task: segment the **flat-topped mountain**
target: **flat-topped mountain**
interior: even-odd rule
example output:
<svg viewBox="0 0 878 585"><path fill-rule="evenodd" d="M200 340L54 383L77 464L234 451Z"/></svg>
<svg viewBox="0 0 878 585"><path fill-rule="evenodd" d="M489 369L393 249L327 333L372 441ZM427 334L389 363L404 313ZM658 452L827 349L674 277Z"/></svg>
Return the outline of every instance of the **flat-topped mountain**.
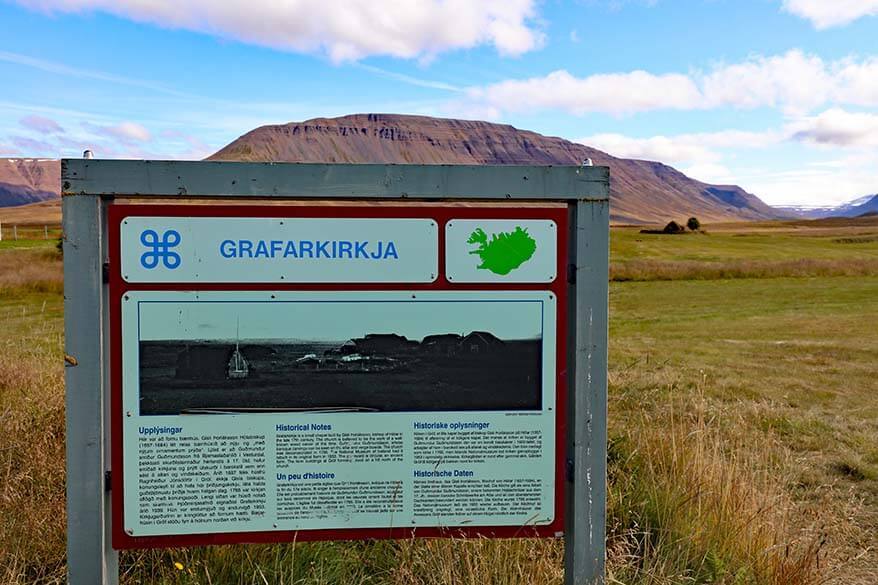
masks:
<svg viewBox="0 0 878 585"><path fill-rule="evenodd" d="M302 122L259 127L247 133L212 155L209 160L248 161L431 164L481 164L496 165L513 164L560 165L579 164L588 157L597 165L608 165L611 170L611 215L614 222L655 223L696 216L705 221L757 220L777 217L782 214L737 186L711 185L697 181L662 163L617 158L596 149L556 137L550 137L502 124L474 121L391 114L356 114L337 118L318 118Z"/></svg>
<svg viewBox="0 0 878 585"><path fill-rule="evenodd" d="M703 221L758 220L793 214L769 206L737 186L711 185L697 181L662 163L617 158L596 149L566 140L517 129L512 126L485 122L387 114L358 114L336 118L319 118L298 123L264 126L250 131L211 156L209 160L312 162L457 164L579 164L588 157L597 165L608 165L611 169L611 215L616 223L663 223L673 219L684 220L693 214ZM59 195L60 167L58 160L26 158L0 159L0 207L20 205L52 199Z"/></svg>

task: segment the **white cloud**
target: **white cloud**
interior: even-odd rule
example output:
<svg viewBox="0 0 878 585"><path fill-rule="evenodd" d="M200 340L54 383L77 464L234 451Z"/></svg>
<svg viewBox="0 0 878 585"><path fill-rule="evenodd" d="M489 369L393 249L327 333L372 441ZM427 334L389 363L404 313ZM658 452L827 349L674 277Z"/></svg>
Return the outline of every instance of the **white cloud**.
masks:
<svg viewBox="0 0 878 585"><path fill-rule="evenodd" d="M5 51L0 51L0 61L36 69L50 73L84 79L90 79L142 88L178 97L195 97L154 82L115 75L100 71L76 68L59 63L36 58L26 55Z"/></svg>
<svg viewBox="0 0 878 585"><path fill-rule="evenodd" d="M646 138L636 138L618 134L608 133L595 135L577 139L575 141L604 151L616 157L648 160L662 162L668 164L678 164L684 162L718 160L719 155L696 141L687 140L680 137L657 136Z"/></svg>
<svg viewBox="0 0 878 585"><path fill-rule="evenodd" d="M492 122L502 122L502 111L496 107L482 102L466 100L455 100L441 104L437 107L435 112L426 112L429 115L448 117L457 119L487 121Z"/></svg>
<svg viewBox="0 0 878 585"><path fill-rule="evenodd" d="M133 122L123 122L114 126L104 128L105 132L109 135L123 141L136 142L146 142L151 140L151 133L143 126Z"/></svg>
<svg viewBox="0 0 878 585"><path fill-rule="evenodd" d="M755 145L765 143L766 137L760 134L736 131L726 131L717 133L689 134L670 136L656 136L645 138L638 138L617 134L600 134L577 139L575 141L604 151L616 157L655 161L674 166L690 177L709 183L722 183L730 181L731 171L721 163L724 154L715 148L734 146L738 143L751 142ZM747 140L747 135L753 135L753 140Z"/></svg>
<svg viewBox="0 0 878 585"><path fill-rule="evenodd" d="M837 102L854 105L865 106L878 106L878 58L871 57L860 62L856 62L850 59L840 61L833 65L833 75L836 82L832 98Z"/></svg>
<svg viewBox="0 0 878 585"><path fill-rule="evenodd" d="M768 130L756 132L730 129L711 133L699 133L683 135L710 147L725 148L764 148L772 146L785 139L785 133L777 130Z"/></svg>
<svg viewBox="0 0 878 585"><path fill-rule="evenodd" d="M861 196L878 192L878 155L873 154L867 157L853 157L838 159L782 171L764 169L736 174L736 180L745 186L748 190L757 194L767 203L774 205L793 205L828 206L841 204Z"/></svg>
<svg viewBox="0 0 878 585"><path fill-rule="evenodd" d="M815 116L803 117L790 122L777 129L755 132L733 130L640 138L614 134L599 134L575 140L606 151L615 156L659 161L676 167L688 176L704 182L716 184L739 184L771 205L800 205L823 206L839 204L865 194L878 192L878 114L850 112L839 109L829 109ZM731 162L738 160L742 151L757 148L769 148L792 142L804 143L820 149L820 156L825 158L804 162L793 168L784 166L748 168Z"/></svg>
<svg viewBox="0 0 878 585"><path fill-rule="evenodd" d="M186 29L253 44L297 52L325 54L335 62L356 60L373 55L384 55L405 58L429 58L446 51L492 44L501 55L519 55L542 45L543 36L534 23L536 12L534 0L410 0L403 2L392 0L186 0L18 0L21 5L49 12L105 12L140 22L146 22L169 28Z"/></svg>
<svg viewBox="0 0 878 585"><path fill-rule="evenodd" d="M827 101L836 82L820 57L806 55L797 49L781 55L768 57L755 56L742 63L717 66L700 81L703 94L702 107L709 108L724 106L748 109L764 106L777 107L790 111L807 111Z"/></svg>
<svg viewBox="0 0 878 585"><path fill-rule="evenodd" d="M161 138L167 139L172 145L177 146L178 155L174 155L176 159L197 160L205 158L219 149L208 144L196 136L176 130L166 130L160 133Z"/></svg>
<svg viewBox="0 0 878 585"><path fill-rule="evenodd" d="M576 142L597 148L617 157L657 161L674 165L716 163L724 157L723 151L730 149L748 150L769 148L787 142L799 142L822 147L839 147L864 150L878 147L878 114L854 112L833 108L814 116L800 118L785 125L780 129L771 129L760 132L729 130L707 133L696 133L667 136L661 135L643 138L611 133L600 134L574 139Z"/></svg>
<svg viewBox="0 0 878 585"><path fill-rule="evenodd" d="M10 139L14 146L21 150L22 152L27 154L36 153L41 154L52 153L56 152L54 146L47 141L35 139L28 137L12 135Z"/></svg>
<svg viewBox="0 0 878 585"><path fill-rule="evenodd" d="M111 138L128 145L139 143L149 142L152 138L152 136L148 129L142 125L134 122L126 121L117 124L104 126L87 123L83 123L84 127L97 135Z"/></svg>
<svg viewBox="0 0 878 585"><path fill-rule="evenodd" d="M805 118L792 123L788 126L793 138L806 143L828 146L857 147L878 147L878 114L857 112L849 112L838 108L834 108L825 111L816 116Z"/></svg>
<svg viewBox="0 0 878 585"><path fill-rule="evenodd" d="M453 92L459 92L463 89L456 86L442 81L426 79L403 74L373 66L360 63L356 65L360 68L380 76L416 86Z"/></svg>
<svg viewBox="0 0 878 585"><path fill-rule="evenodd" d="M618 114L624 114L659 109L691 109L699 107L703 99L695 83L684 74L656 75L643 71L614 74L598 74L583 78L575 77L565 70L557 70L545 76L521 80L508 80L480 88L470 88L469 95L472 100L506 111L529 111L535 109L558 109L577 114L597 111Z"/></svg>
<svg viewBox="0 0 878 585"><path fill-rule="evenodd" d="M64 129L53 119L38 115L29 115L24 117L20 120L20 124L26 128L42 134L64 134Z"/></svg>
<svg viewBox="0 0 878 585"><path fill-rule="evenodd" d="M855 59L848 58L830 62L798 50L791 50L784 54L772 56L753 56L740 63L718 63L706 72L656 74L644 71L602 74L578 77L565 70L558 70L543 76L517 80L506 80L486 86L468 88L467 95L473 108L503 112L516 112L552 109L579 115L595 112L619 115L656 110L706 110L724 107L747 109L762 107L780 108L788 115L801 115L828 103L878 107L878 58Z"/></svg>
<svg viewBox="0 0 878 585"><path fill-rule="evenodd" d="M734 184L735 180L732 172L724 165L712 163L701 163L679 169L686 175L702 182L713 184Z"/></svg>
<svg viewBox="0 0 878 585"><path fill-rule="evenodd" d="M703 168L706 164L717 164L724 156L716 149L729 148L764 148L780 142L783 138L782 134L776 131L752 132L733 130L719 131L721 132L684 134L673 136L656 136L645 138L637 138L616 134L599 134L574 140L577 142L598 148L618 157L650 160L663 162L667 164L680 164L697 165Z"/></svg>
<svg viewBox="0 0 878 585"><path fill-rule="evenodd" d="M645 138L637 138L616 134L599 134L575 140L577 142L598 148L618 157L656 161L675 166L688 176L707 183L722 184L735 183L734 173L722 162L726 155L722 149L735 148L765 148L783 141L783 135L776 131L754 132L734 130L726 130L721 132L684 134L673 136L656 136Z"/></svg>
<svg viewBox="0 0 878 585"><path fill-rule="evenodd" d="M845 25L862 17L878 14L878 0L784 0L783 7L786 11L811 21L815 28L822 29Z"/></svg>

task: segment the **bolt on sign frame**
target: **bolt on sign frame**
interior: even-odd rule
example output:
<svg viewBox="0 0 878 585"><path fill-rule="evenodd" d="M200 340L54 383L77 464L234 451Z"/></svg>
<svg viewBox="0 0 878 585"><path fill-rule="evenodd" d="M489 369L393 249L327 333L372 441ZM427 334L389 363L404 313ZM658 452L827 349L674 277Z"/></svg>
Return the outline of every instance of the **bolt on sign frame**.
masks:
<svg viewBox="0 0 878 585"><path fill-rule="evenodd" d="M117 548L239 542L427 536L565 536L565 584L604 583L606 480L609 191L609 171L607 167L237 163L66 159L62 161L62 199L64 244L67 438L68 578L73 585L118 583ZM125 531L122 518L121 367L119 340L121 296L132 289L147 290L352 291L487 290L496 283L453 283L445 271L443 246L439 244L438 273L432 283L422 285L257 283L238 287L214 283L129 285L121 271L120 219L146 214L177 217L428 218L450 224L450 218L552 219L558 227L557 273L549 286L524 285L505 287L514 290L542 290L557 300L557 460L555 466L555 521L542 527L366 529L139 537Z"/></svg>

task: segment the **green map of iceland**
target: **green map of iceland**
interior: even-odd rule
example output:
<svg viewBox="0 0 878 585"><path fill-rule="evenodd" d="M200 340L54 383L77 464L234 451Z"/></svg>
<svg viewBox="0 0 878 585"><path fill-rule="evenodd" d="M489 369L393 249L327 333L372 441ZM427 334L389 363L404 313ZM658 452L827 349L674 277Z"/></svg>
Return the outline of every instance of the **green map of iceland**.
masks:
<svg viewBox="0 0 878 585"><path fill-rule="evenodd" d="M531 259L537 248L536 241L528 234L527 230L519 226L510 232L503 232L492 234L489 242L488 236L482 228L478 228L468 237L467 244L477 244L478 248L468 253L480 256L481 263L477 268L491 271L499 275L506 275Z"/></svg>

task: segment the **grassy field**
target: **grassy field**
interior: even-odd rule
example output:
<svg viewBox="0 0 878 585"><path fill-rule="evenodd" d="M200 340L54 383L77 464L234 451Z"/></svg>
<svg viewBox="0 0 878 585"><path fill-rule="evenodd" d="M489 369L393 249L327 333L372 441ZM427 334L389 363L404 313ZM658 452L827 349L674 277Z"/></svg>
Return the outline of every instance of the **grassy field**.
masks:
<svg viewBox="0 0 878 585"><path fill-rule="evenodd" d="M878 273L878 216L848 220L827 219L809 222L795 221L748 224L722 224L711 226L707 232L676 235L642 234L640 228L622 227L613 229L612 240L613 265L610 276L616 281L752 278L827 276L860 276Z"/></svg>
<svg viewBox="0 0 878 585"><path fill-rule="evenodd" d="M708 233L679 236L644 235L629 227L612 230L614 281L611 285L609 548L610 583L632 584L872 584L878 582L878 372L878 223L854 221L708 226ZM64 563L62 303L59 266L49 242L0 250L0 583L62 583ZM560 541L420 540L410 541L219 547L128 553L122 556L124 583L475 584L560 584L563 545Z"/></svg>
<svg viewBox="0 0 878 585"><path fill-rule="evenodd" d="M61 198L53 200L13 207L0 207L0 221L4 226L19 225L25 225L40 226L44 225L55 226L59 226L61 222Z"/></svg>
<svg viewBox="0 0 878 585"><path fill-rule="evenodd" d="M29 245L36 245L32 242L47 239L57 240L60 236L61 208L60 199L15 207L0 207L0 250L4 249L9 246L17 246Z"/></svg>

